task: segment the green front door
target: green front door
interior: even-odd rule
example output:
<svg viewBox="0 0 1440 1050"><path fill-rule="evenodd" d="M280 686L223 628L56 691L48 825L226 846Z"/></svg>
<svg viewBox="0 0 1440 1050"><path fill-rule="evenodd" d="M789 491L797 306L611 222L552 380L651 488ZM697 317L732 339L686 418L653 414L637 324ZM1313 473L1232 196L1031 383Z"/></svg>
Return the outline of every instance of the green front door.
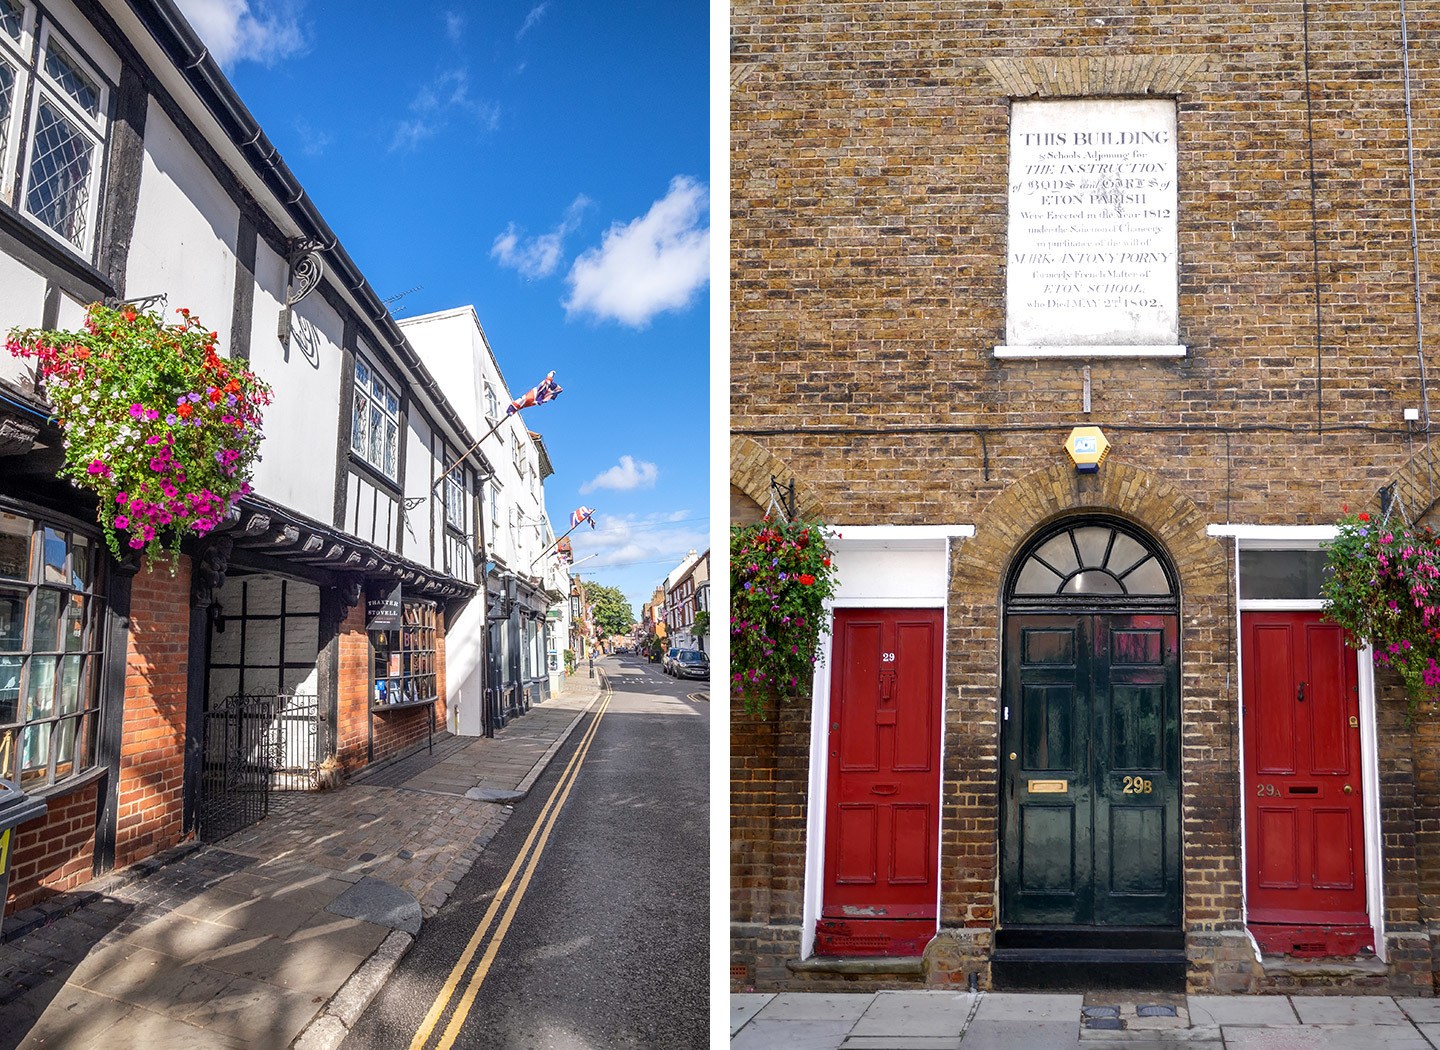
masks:
<svg viewBox="0 0 1440 1050"><path fill-rule="evenodd" d="M1007 617L1001 738L1002 840L1001 918L1003 923L1111 926L1178 926L1181 919L1179 805L1179 675L1177 617L1172 613L1077 612L1060 614L1012 614Z"/></svg>

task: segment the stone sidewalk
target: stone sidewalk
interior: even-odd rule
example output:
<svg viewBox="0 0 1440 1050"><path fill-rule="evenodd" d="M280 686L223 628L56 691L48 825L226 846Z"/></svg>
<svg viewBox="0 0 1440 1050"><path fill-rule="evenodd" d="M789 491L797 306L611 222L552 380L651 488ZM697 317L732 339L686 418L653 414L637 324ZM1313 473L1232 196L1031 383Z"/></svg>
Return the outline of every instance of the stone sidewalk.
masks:
<svg viewBox="0 0 1440 1050"><path fill-rule="evenodd" d="M1117 1050L1435 1050L1440 1047L1440 1000L1375 996L1195 996L1137 993L1044 994L897 991L868 994L787 993L730 995L731 1050Z"/></svg>
<svg viewBox="0 0 1440 1050"><path fill-rule="evenodd" d="M408 949L425 918L439 909L599 695L604 678L572 677L563 694L535 707L489 739L442 737L435 746L328 793L277 793L265 820L212 846L188 844L6 920L7 933L29 930L0 944L0 1050L59 1047L165 1048L335 1047Z"/></svg>

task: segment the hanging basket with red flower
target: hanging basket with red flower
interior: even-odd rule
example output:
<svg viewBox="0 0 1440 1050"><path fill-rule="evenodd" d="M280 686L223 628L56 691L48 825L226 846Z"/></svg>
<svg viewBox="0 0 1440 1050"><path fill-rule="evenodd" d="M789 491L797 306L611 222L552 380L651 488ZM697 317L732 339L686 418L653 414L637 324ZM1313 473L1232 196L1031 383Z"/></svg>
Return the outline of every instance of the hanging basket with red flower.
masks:
<svg viewBox="0 0 1440 1050"><path fill-rule="evenodd" d="M822 635L829 628L825 605L835 592L836 581L828 531L822 523L766 520L754 525L731 528L731 693L740 697L749 711L760 713L768 696L784 700L809 689Z"/></svg>
<svg viewBox="0 0 1440 1050"><path fill-rule="evenodd" d="M1366 512L1348 513L1338 521L1338 534L1326 547L1328 571L1322 587L1326 619L1343 626L1357 643L1369 644L1376 665L1395 669L1404 682L1412 715L1418 702L1440 698L1440 540L1429 526L1411 526L1395 515L1376 521Z"/></svg>
<svg viewBox="0 0 1440 1050"><path fill-rule="evenodd" d="M263 436L261 410L272 401L270 387L239 363L221 358L216 350L217 332L207 331L198 318L182 308L179 323L167 324L156 314L93 304L80 331L11 330L6 346L13 355L36 361L39 378L63 434L65 464L60 473L99 496L98 519L112 553L119 557L122 546L152 556L177 553L183 537L204 535L218 526L249 488Z"/></svg>

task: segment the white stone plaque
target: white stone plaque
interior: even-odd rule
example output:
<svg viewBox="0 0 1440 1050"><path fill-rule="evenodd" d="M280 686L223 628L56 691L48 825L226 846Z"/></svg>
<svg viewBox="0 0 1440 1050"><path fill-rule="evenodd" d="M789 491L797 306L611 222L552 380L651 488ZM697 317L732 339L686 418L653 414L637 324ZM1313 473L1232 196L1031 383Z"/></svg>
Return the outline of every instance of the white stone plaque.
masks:
<svg viewBox="0 0 1440 1050"><path fill-rule="evenodd" d="M995 356L1183 356L1178 333L1176 109L1170 100L1054 100L1014 102L1011 119L1006 345L995 347Z"/></svg>

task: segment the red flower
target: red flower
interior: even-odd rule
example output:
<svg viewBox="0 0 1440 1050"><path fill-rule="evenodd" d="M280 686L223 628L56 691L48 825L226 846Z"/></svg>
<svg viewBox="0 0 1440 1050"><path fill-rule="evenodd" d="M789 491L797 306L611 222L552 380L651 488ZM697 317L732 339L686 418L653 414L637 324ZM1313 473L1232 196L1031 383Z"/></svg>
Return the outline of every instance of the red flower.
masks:
<svg viewBox="0 0 1440 1050"><path fill-rule="evenodd" d="M815 577L813 575L806 573L801 573L798 578L801 584L807 586L813 585L815 581Z"/></svg>
<svg viewBox="0 0 1440 1050"><path fill-rule="evenodd" d="M128 322L132 322L133 323L136 319L136 314L130 311L126 311L123 315L124 319Z"/></svg>
<svg viewBox="0 0 1440 1050"><path fill-rule="evenodd" d="M177 407L177 415L183 418L188 417L192 414L193 409L190 403L185 403Z"/></svg>
<svg viewBox="0 0 1440 1050"><path fill-rule="evenodd" d="M1370 518L1369 513L1362 512L1358 515L1358 519L1362 522L1369 522Z"/></svg>

